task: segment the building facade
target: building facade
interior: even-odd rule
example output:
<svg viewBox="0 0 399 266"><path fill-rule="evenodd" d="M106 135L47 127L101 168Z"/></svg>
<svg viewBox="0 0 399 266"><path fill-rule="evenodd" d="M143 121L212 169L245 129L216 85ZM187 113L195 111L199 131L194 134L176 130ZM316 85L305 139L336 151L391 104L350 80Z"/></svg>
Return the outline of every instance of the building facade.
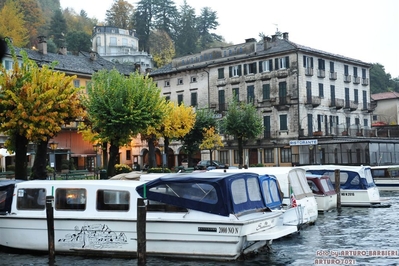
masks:
<svg viewBox="0 0 399 266"><path fill-rule="evenodd" d="M373 110L370 95L369 72L370 64L354 59L300 45L290 41L287 32L264 38L262 42L258 42L254 39L247 39L245 43L226 47L209 49L198 53L174 59L172 63L149 74L162 90L163 95L170 100L197 108L212 108L218 118L222 119L229 107L229 102L235 94L239 101L250 102L256 106L264 126L264 132L256 139L245 142L244 158L245 164L250 165L261 163L268 166L277 166L315 164L378 164L379 159L388 147L392 148L391 157L397 162L399 147L392 139L378 138L371 126ZM238 165L237 141L228 136L224 136L225 146L214 154L214 159L233 165ZM177 165L182 157L180 143L173 143L167 154L175 158ZM136 151L144 149L138 145ZM204 151L202 159L207 158Z"/></svg>

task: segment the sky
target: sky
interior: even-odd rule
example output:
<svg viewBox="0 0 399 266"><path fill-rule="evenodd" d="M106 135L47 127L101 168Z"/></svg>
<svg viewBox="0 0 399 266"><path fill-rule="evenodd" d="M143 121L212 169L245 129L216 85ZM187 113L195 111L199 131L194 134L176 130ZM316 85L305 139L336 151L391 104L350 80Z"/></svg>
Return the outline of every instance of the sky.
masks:
<svg viewBox="0 0 399 266"><path fill-rule="evenodd" d="M289 41L327 52L341 55L369 63L378 63L384 66L386 73L390 73L392 78L399 77L399 0L337 0L331 1L309 0L296 0L274 1L257 0L235 1L200 0L186 0L188 4L196 10L198 16L202 7L208 7L217 12L219 27L213 32L224 37L225 41L234 44L244 43L247 38L259 38L259 33L271 36L277 31L289 33ZM67 7L74 9L78 14L81 9L85 10L90 18L96 18L103 22L106 12L112 5L114 0L59 0L63 9ZM178 8L182 5L183 0L173 0ZM138 1L126 0L134 6Z"/></svg>

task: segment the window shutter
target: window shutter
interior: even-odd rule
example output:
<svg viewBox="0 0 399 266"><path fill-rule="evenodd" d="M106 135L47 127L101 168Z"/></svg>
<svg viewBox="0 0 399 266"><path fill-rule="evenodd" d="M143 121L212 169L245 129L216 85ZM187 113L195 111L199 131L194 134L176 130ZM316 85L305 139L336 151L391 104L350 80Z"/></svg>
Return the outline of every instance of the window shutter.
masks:
<svg viewBox="0 0 399 266"><path fill-rule="evenodd" d="M279 60L277 57L275 60L275 69L278 70L279 68Z"/></svg>
<svg viewBox="0 0 399 266"><path fill-rule="evenodd" d="M238 76L241 76L242 74L241 65L239 65L238 68Z"/></svg>
<svg viewBox="0 0 399 266"><path fill-rule="evenodd" d="M311 68L315 67L313 65L313 57L309 58L311 59Z"/></svg>
<svg viewBox="0 0 399 266"><path fill-rule="evenodd" d="M244 75L245 75L249 74L247 72L247 64L244 64Z"/></svg>
<svg viewBox="0 0 399 266"><path fill-rule="evenodd" d="M273 63L271 59L269 61L269 71L272 71L273 69Z"/></svg>
<svg viewBox="0 0 399 266"><path fill-rule="evenodd" d="M230 65L229 70L229 77L232 77L232 67Z"/></svg>
<svg viewBox="0 0 399 266"><path fill-rule="evenodd" d="M286 68L287 68L291 67L289 65L289 56L286 56Z"/></svg>
<svg viewBox="0 0 399 266"><path fill-rule="evenodd" d="M263 71L262 63L264 62L260 61L259 62L259 73L262 73Z"/></svg>
<svg viewBox="0 0 399 266"><path fill-rule="evenodd" d="M306 67L306 63L307 57L305 56L303 56L303 67Z"/></svg>

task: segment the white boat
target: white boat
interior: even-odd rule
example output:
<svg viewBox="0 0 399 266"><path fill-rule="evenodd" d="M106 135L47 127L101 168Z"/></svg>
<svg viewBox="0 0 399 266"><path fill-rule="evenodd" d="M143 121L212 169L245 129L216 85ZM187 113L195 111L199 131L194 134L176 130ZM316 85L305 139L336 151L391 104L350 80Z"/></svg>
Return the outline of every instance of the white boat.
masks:
<svg viewBox="0 0 399 266"><path fill-rule="evenodd" d="M318 175L312 174L306 174L306 179L307 177L308 184L314 195L316 200L319 212L324 212L336 209L337 207L337 194L333 185L329 177L329 176Z"/></svg>
<svg viewBox="0 0 399 266"><path fill-rule="evenodd" d="M45 196L54 195L54 218L55 252L59 253L107 256L112 254L135 258L137 250L137 199L143 197L147 198L146 233L146 251L149 256L164 256L201 259L234 260L241 256L258 250L276 239L298 231L295 226L285 226L279 223L282 213L271 211L265 206L257 175L248 174L198 173L163 177L148 182L117 180L75 180L59 181L55 180L27 181L11 184L0 183L0 198L5 202L0 204L0 245L24 250L47 251L48 247Z"/></svg>
<svg viewBox="0 0 399 266"><path fill-rule="evenodd" d="M283 204L288 212L287 215L291 216L291 221L285 224L291 224L295 223L300 227L304 225L313 224L317 220L318 214L318 209L316 200L307 183L304 170L299 168L291 167L250 167L247 169L216 169L210 171L243 172L250 172L259 174L260 176L265 175L274 176L278 181L280 189L283 194ZM295 213L295 220L293 217L292 213Z"/></svg>
<svg viewBox="0 0 399 266"><path fill-rule="evenodd" d="M335 170L340 170L340 190L341 206L353 206L366 207L371 206L378 207L383 201L380 197L379 191L373 180L370 166L356 166L334 165L310 165L306 166L301 166L301 168L305 169L307 174L325 175L329 177L335 188Z"/></svg>
<svg viewBox="0 0 399 266"><path fill-rule="evenodd" d="M375 183L381 192L382 191L398 191L399 189L399 165L387 165L385 166L371 166L371 172Z"/></svg>

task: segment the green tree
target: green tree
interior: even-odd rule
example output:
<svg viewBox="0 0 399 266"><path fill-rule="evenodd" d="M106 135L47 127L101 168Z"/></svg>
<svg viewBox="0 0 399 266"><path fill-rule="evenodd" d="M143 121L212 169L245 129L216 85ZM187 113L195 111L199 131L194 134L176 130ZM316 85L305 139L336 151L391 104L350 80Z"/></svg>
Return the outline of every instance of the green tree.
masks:
<svg viewBox="0 0 399 266"><path fill-rule="evenodd" d="M209 32L212 30L215 30L219 24L217 21L217 13L216 11L212 11L209 7L206 7L201 9L201 13L199 17L198 18L197 26L199 37L199 41L200 49L203 50L209 48L211 44L215 41L219 41L218 42L222 41L222 37L213 33Z"/></svg>
<svg viewBox="0 0 399 266"><path fill-rule="evenodd" d="M37 30L45 24L45 20L43 14L43 13L37 1L38 0L20 0L19 3L21 6L21 10L23 11L24 15L25 26L29 33L29 43L25 47L30 48L37 45L38 38L37 38L39 35Z"/></svg>
<svg viewBox="0 0 399 266"><path fill-rule="evenodd" d="M159 30L164 32L171 37L175 35L175 31L176 21L178 14L178 12L175 3L171 0L156 0L158 1L153 1L155 2L154 13L154 25L155 29Z"/></svg>
<svg viewBox="0 0 399 266"><path fill-rule="evenodd" d="M132 29L133 27L132 23L133 10L133 6L129 3L127 1L121 0L114 0L114 2L110 9L106 11L106 21L107 25L112 26L113 26L124 29Z"/></svg>
<svg viewBox="0 0 399 266"><path fill-rule="evenodd" d="M77 55L79 51L85 51L87 52L91 50L91 43L90 39L91 37L90 35L82 31L72 31L74 32L69 32L66 37L67 46L69 51L70 51L74 54Z"/></svg>
<svg viewBox="0 0 399 266"><path fill-rule="evenodd" d="M67 77L65 73L57 72L51 66L45 65L39 68L35 62L27 58L26 52L21 52L23 59L23 63L21 67L11 44L9 44L13 57L13 71L6 71L2 65L0 65L0 72L4 74L0 78L1 97L0 106L0 131L9 136L6 145L8 149L15 150L16 156L16 177L23 179L27 178L26 158L27 146L30 141L37 143L37 148L35 160L32 170L31 179L42 179L46 178L46 160L48 141L61 131L61 126L71 122L83 114L83 110L79 98L79 93L80 89L74 87L73 82L75 76Z"/></svg>
<svg viewBox="0 0 399 266"><path fill-rule="evenodd" d="M216 131L215 127L211 127L207 129L205 128L203 133L204 137L204 138L202 142L199 147L202 150L209 150L210 154L210 165L212 165L212 154L213 150L216 150L224 146L221 136Z"/></svg>
<svg viewBox="0 0 399 266"><path fill-rule="evenodd" d="M57 10L56 10L51 20L49 33L51 37L51 38L56 45L58 49L62 47L65 47L66 43L65 42L65 35L66 35L68 31L66 21L60 9L59 9Z"/></svg>
<svg viewBox="0 0 399 266"><path fill-rule="evenodd" d="M84 32L89 36L88 40L90 41L93 28L95 26L98 24L98 20L94 18L88 18L86 11L83 10L82 9L78 15L73 9L67 8L63 10L63 14L67 24L68 33L77 32ZM68 50L69 48L70 42L69 44L68 42Z"/></svg>
<svg viewBox="0 0 399 266"><path fill-rule="evenodd" d="M199 35L197 29L197 21L195 13L195 9L188 5L186 0L184 0L183 4L180 11L179 16L177 27L177 34L176 38L175 43L176 54L179 56L183 56L192 53L198 53L197 42Z"/></svg>
<svg viewBox="0 0 399 266"><path fill-rule="evenodd" d="M29 42L29 35L28 31L25 26L24 14L23 13L15 1L8 0L0 11L0 35L12 39L14 45L18 47L22 47L26 46Z"/></svg>
<svg viewBox="0 0 399 266"><path fill-rule="evenodd" d="M255 106L251 103L239 103L235 96L230 104L226 115L222 121L222 127L225 133L233 136L237 139L238 143L239 165L243 167L243 141L256 138L263 130L262 120L257 113Z"/></svg>
<svg viewBox="0 0 399 266"><path fill-rule="evenodd" d="M151 54L155 63L156 67L161 67L171 62L173 58L175 55L175 51L174 44L172 40L166 32L160 30L156 30L151 32L150 37L150 46L149 50L151 51Z"/></svg>
<svg viewBox="0 0 399 266"><path fill-rule="evenodd" d="M197 109L195 122L193 127L188 134L184 135L181 139L183 148L188 155L189 163L190 168L192 165L192 155L196 153L196 152L200 150L199 146L202 142L204 138L203 131L204 128L216 127L216 122L213 110L207 109L202 109L198 110Z"/></svg>
<svg viewBox="0 0 399 266"><path fill-rule="evenodd" d="M134 27L138 36L139 40L139 46L140 50L149 51L149 40L151 31L154 26L153 23L153 16L155 11L154 8L154 4L152 0L142 0L137 3L135 12L134 13Z"/></svg>
<svg viewBox="0 0 399 266"><path fill-rule="evenodd" d="M98 138L110 144L108 168L108 175L111 176L115 174L115 165L120 146L129 143L132 137L136 137L139 133L144 132L150 126L155 127L162 121L165 112L164 104L164 100L160 95L160 90L151 79L136 72L131 74L129 77L125 77L116 70L102 70L93 74L92 81L88 84L87 91L87 98L84 102L87 112L87 119L91 126L94 132L98 133Z"/></svg>

